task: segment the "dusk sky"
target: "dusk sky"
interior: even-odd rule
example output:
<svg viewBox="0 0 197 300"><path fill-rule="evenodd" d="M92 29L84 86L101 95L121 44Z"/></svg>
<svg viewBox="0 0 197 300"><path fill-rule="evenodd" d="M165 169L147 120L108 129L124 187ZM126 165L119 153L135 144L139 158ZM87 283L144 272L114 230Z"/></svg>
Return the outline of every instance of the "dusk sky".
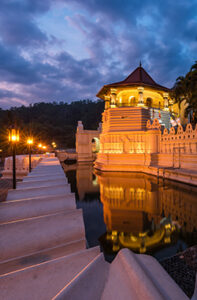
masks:
<svg viewBox="0 0 197 300"><path fill-rule="evenodd" d="M82 99L96 99L95 95L104 84L122 80L138 66L141 59L142 65L158 83L171 88L179 75L185 75L197 58L197 0L141 0L8 0L0 0L0 108L6 108L44 101L44 102L59 101L69 102Z"/></svg>

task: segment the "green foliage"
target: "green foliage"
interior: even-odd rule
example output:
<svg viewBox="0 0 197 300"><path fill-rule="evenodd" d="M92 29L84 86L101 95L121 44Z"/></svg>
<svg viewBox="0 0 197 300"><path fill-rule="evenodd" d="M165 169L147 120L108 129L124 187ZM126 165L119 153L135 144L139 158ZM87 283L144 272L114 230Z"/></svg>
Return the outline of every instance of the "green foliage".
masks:
<svg viewBox="0 0 197 300"><path fill-rule="evenodd" d="M182 76L178 77L174 86L171 93L171 97L175 99L175 102L179 104L179 108L180 106L182 101L185 100L188 102L187 113L189 112L193 112L195 123L197 120L197 60L193 66L192 66L190 70L185 76L186 77Z"/></svg>
<svg viewBox="0 0 197 300"><path fill-rule="evenodd" d="M20 129L21 134L25 137L31 134L33 136L37 138L37 142L42 142L50 144L54 140L59 148L75 148L75 136L77 123L80 119L83 123L85 129L97 129L99 124L101 121L101 115L104 109L104 101L100 101L95 102L88 100L82 100L80 101L76 101L69 104L61 102L59 103L55 102L51 103L38 103L31 105L28 107L23 106L19 107L14 107L8 110L0 110L0 148L8 149L7 140L7 130L12 124L17 125Z"/></svg>

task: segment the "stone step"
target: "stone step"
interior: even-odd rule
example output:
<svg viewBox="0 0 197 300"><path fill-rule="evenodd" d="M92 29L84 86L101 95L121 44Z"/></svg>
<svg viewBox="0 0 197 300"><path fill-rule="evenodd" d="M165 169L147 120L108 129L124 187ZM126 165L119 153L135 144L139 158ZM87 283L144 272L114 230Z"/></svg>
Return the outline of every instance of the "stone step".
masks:
<svg viewBox="0 0 197 300"><path fill-rule="evenodd" d="M57 174L60 175L64 175L65 177L65 174L63 170L57 169L59 170L55 169L51 170L43 168L44 169L38 170L34 172L28 173L32 175L30 176L36 176L34 175L38 176L42 176L46 175L45 176Z"/></svg>
<svg viewBox="0 0 197 300"><path fill-rule="evenodd" d="M102 253L101 253L93 260L72 280L52 299L55 300L71 300L69 299L78 300L100 300L103 292L106 281L108 276L110 264L106 262ZM118 298L108 298L108 300L119 299ZM125 299L123 298L119 298L120 299ZM113 275L116 276L116 274ZM131 298L126 298L129 299Z"/></svg>
<svg viewBox="0 0 197 300"><path fill-rule="evenodd" d="M36 300L38 299L47 300L51 299L62 289L89 263L98 255L99 251L98 247L85 250L69 255L47 262L42 263L38 265L30 267L14 272L1 276L0 277L0 282L1 298L8 300Z"/></svg>
<svg viewBox="0 0 197 300"><path fill-rule="evenodd" d="M27 219L14 222L5 223L0 225L0 260L1 262L19 257L33 254L36 252L41 251L45 249L55 247L59 245L78 240L85 238L85 232L83 220L82 210L78 209L79 210L74 209L73 211L63 212L55 214Z"/></svg>
<svg viewBox="0 0 197 300"><path fill-rule="evenodd" d="M73 242L69 242L65 244L57 246L58 247L49 248L42 251L37 252L31 255L24 256L19 258L9 260L0 264L0 275L6 274L12 272L25 268L42 263L48 261L50 261L59 257L61 257L72 254L79 251L86 249L86 242L85 237L81 239Z"/></svg>
<svg viewBox="0 0 197 300"><path fill-rule="evenodd" d="M49 186L54 186L58 185L63 184L67 185L67 181L66 178L62 178L57 180L55 177L54 179L48 180L44 179L46 180L37 180L29 182L18 182L17 185L17 189L33 188L35 187L37 188Z"/></svg>
<svg viewBox="0 0 197 300"><path fill-rule="evenodd" d="M42 171L46 171L50 172L48 171L52 171L55 172L53 171L61 172L63 171L62 167L60 165L48 166L44 166L38 165L38 166L34 168L31 172L32 174L37 173Z"/></svg>
<svg viewBox="0 0 197 300"><path fill-rule="evenodd" d="M36 198L22 200L8 201L0 203L0 224L18 220L30 218L45 215L56 213L65 210L75 209L76 207L75 198L74 194L68 194L66 195L54 195L44 196Z"/></svg>
<svg viewBox="0 0 197 300"><path fill-rule="evenodd" d="M61 166L59 165L48 166L46 165L39 165L33 169L31 173L35 173L39 171L46 170L46 171L51 170L56 170L61 171L63 170Z"/></svg>
<svg viewBox="0 0 197 300"><path fill-rule="evenodd" d="M20 200L30 198L43 196L52 195L66 194L70 193L70 186L65 184L60 184L59 186L57 182L57 186L52 186L39 188L35 188L19 189L13 190L13 189L8 191L8 195L7 196L6 201L16 200Z"/></svg>
<svg viewBox="0 0 197 300"><path fill-rule="evenodd" d="M54 179L54 178L58 180L64 178L65 178L67 182L67 178L66 178L64 173L62 174L57 173L49 175L32 175L30 172L29 175L23 178L23 182L25 182L38 181L38 180L42 181Z"/></svg>

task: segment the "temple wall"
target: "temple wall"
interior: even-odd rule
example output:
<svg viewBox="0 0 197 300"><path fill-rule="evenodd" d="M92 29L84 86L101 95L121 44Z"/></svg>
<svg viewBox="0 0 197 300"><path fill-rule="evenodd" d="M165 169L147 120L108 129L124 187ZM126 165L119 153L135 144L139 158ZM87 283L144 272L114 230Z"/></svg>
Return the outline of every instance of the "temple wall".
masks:
<svg viewBox="0 0 197 300"><path fill-rule="evenodd" d="M83 125L81 121L78 121L78 124L76 136L76 146L77 158L78 162L89 161L93 161L96 157L95 153L93 152L92 145L92 140L96 138L98 139L100 134L100 129L96 130L84 130Z"/></svg>
<svg viewBox="0 0 197 300"><path fill-rule="evenodd" d="M158 158L158 165L164 166L168 166L176 168L190 169L195 170L197 169L197 126L193 130L191 123L186 126L185 132L182 126L179 126L176 132L174 127L171 128L169 133L166 128L160 138L160 152Z"/></svg>
<svg viewBox="0 0 197 300"><path fill-rule="evenodd" d="M176 130L173 126L168 132L168 129L161 130L161 126L158 120L156 119L152 122L147 120L147 125L145 130L132 130L128 131L124 130L114 131L108 127L100 136L100 150L97 155L97 159L94 167L104 171L137 171L151 174L188 183L197 184L197 175L194 174L197 169L197 126L193 129L191 124L187 124L185 129L180 125ZM185 170L187 174L183 174L179 171L179 175L175 171L177 170ZM138 123L132 129L136 126L143 126ZM126 124L124 128L126 129Z"/></svg>

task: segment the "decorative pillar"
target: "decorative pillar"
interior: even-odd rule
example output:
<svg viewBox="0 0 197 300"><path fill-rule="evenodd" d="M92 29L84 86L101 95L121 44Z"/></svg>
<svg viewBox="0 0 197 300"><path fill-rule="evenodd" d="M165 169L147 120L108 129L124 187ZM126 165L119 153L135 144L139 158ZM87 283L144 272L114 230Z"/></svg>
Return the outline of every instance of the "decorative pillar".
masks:
<svg viewBox="0 0 197 300"><path fill-rule="evenodd" d="M111 100L110 107L112 108L116 108L116 94L117 90L115 89L111 89Z"/></svg>
<svg viewBox="0 0 197 300"><path fill-rule="evenodd" d="M143 94L144 88L142 87L138 87L138 106L144 106Z"/></svg>
<svg viewBox="0 0 197 300"><path fill-rule="evenodd" d="M80 132L84 130L83 124L82 121L78 121L77 132Z"/></svg>
<svg viewBox="0 0 197 300"><path fill-rule="evenodd" d="M164 109L165 111L169 111L169 107L167 106L169 106L168 101L168 93L164 93L163 95L164 103Z"/></svg>
<svg viewBox="0 0 197 300"><path fill-rule="evenodd" d="M106 96L104 97L105 99L105 110L106 110L110 108L110 96Z"/></svg>

